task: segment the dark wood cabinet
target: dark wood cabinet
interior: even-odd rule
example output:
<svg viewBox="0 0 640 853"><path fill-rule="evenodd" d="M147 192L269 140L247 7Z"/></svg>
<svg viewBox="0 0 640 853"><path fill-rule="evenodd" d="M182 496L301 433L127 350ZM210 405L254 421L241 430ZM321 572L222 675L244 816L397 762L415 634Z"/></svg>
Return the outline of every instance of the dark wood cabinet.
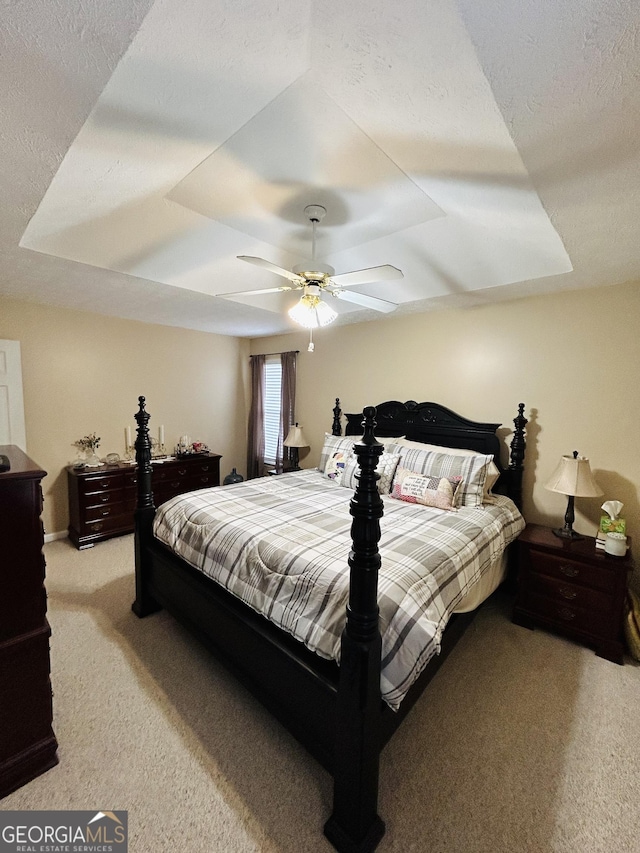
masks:
<svg viewBox="0 0 640 853"><path fill-rule="evenodd" d="M120 463L116 465L97 468L76 469L71 466L67 467L70 523L68 529L70 539L78 549L90 547L102 540L132 532L134 528L134 514L137 496L137 470L134 465ZM199 454L182 458L153 463L152 483L156 507L178 494L220 484L219 466L221 456L216 454Z"/></svg>
<svg viewBox="0 0 640 853"><path fill-rule="evenodd" d="M0 798L57 764L57 742L52 729L52 701L49 640L51 633L46 617L45 562L42 550L44 538L40 516L43 504L41 481L47 474L16 446L0 446L0 452L9 458L10 470L0 473Z"/></svg>
<svg viewBox="0 0 640 853"><path fill-rule="evenodd" d="M624 603L629 574L633 567L630 547L625 557L613 557L595 548L595 538L588 537L578 540L568 540L555 536L550 528L539 525L529 525L518 539L519 557L518 590L513 617L514 622L528 628L538 626L566 635L595 649L597 655L618 663L623 663L624 643L623 631Z"/></svg>

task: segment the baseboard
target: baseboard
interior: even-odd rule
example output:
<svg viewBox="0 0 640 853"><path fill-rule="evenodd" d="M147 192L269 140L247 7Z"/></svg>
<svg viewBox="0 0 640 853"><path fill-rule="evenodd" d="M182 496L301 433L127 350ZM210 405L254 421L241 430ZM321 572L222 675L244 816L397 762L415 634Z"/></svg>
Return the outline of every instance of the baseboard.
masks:
<svg viewBox="0 0 640 853"><path fill-rule="evenodd" d="M52 533L45 533L44 540L45 544L50 542L68 537L68 530L63 530L65 531L60 531Z"/></svg>

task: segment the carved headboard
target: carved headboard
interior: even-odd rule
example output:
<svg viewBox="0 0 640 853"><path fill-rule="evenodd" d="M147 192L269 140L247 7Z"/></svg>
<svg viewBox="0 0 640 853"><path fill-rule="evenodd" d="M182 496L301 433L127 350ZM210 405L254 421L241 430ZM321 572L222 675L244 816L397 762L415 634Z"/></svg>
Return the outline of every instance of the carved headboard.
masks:
<svg viewBox="0 0 640 853"><path fill-rule="evenodd" d="M508 494L520 508L522 501L522 479L525 448L525 428L527 421L523 414L524 404L519 404L518 415L514 420L515 430L511 445L509 466L505 469L500 460L500 441L496 433L501 424L476 422L466 418L437 403L408 401L404 403L397 401L387 401L376 406L376 435L387 437L405 437L411 440L448 447L468 449L493 456L502 477L493 489ZM362 413L346 414L345 435L362 435ZM337 398L334 410L333 432L336 436L341 434L341 410Z"/></svg>

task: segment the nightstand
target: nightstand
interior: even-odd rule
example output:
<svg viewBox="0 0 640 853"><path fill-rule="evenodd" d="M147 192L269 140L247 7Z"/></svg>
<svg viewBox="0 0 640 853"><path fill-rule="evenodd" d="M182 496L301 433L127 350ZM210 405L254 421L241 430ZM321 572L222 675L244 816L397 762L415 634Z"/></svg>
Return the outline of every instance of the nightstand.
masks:
<svg viewBox="0 0 640 853"><path fill-rule="evenodd" d="M624 642L623 633L624 601L629 575L633 568L630 546L625 557L613 557L595 548L595 538L589 537L579 540L562 539L553 534L551 528L529 524L518 540L519 559L518 592L513 615L513 622L528 628L541 627L570 637L594 649L598 655L619 664L623 663Z"/></svg>

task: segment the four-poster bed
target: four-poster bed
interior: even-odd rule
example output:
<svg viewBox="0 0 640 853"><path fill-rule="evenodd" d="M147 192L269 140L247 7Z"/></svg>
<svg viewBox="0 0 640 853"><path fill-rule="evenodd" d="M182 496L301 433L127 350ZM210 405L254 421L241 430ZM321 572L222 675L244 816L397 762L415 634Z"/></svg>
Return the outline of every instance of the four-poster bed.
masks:
<svg viewBox="0 0 640 853"><path fill-rule="evenodd" d="M349 574L342 572L348 597L339 653L340 663L319 655L229 591L234 585L215 581L160 541L161 523L174 511L191 520L185 525L194 531L210 530L200 519L201 504L186 510L171 500L156 517L151 488L151 451L144 397L140 397L137 421L138 507L136 511L136 599L132 608L140 618L164 607L188 627L332 774L334 781L334 810L325 826L325 834L340 853L373 851L385 831L377 810L378 768L381 751L468 625L474 613L452 614L442 636L438 638L439 653L421 667L393 711L381 692L383 642L379 626L378 579L382 559L379 547L385 503L378 489L376 469L384 449L374 436L375 423L381 436L473 451L493 457L501 473L495 489L509 494L516 506L520 507L524 450L524 403L518 407L508 469L501 469L497 424L477 423L461 417L438 404L388 402L357 415L346 415L346 435L356 437L353 448L359 472L350 502L347 490L334 488L333 499L349 505L350 527ZM287 481L304 491L312 472L299 472L267 479L272 503L281 497ZM232 502L251 489L251 482L209 491L217 503ZM332 435L341 435L341 412L336 399ZM233 527L233 519L223 522L226 532ZM392 560L386 550L384 560Z"/></svg>

